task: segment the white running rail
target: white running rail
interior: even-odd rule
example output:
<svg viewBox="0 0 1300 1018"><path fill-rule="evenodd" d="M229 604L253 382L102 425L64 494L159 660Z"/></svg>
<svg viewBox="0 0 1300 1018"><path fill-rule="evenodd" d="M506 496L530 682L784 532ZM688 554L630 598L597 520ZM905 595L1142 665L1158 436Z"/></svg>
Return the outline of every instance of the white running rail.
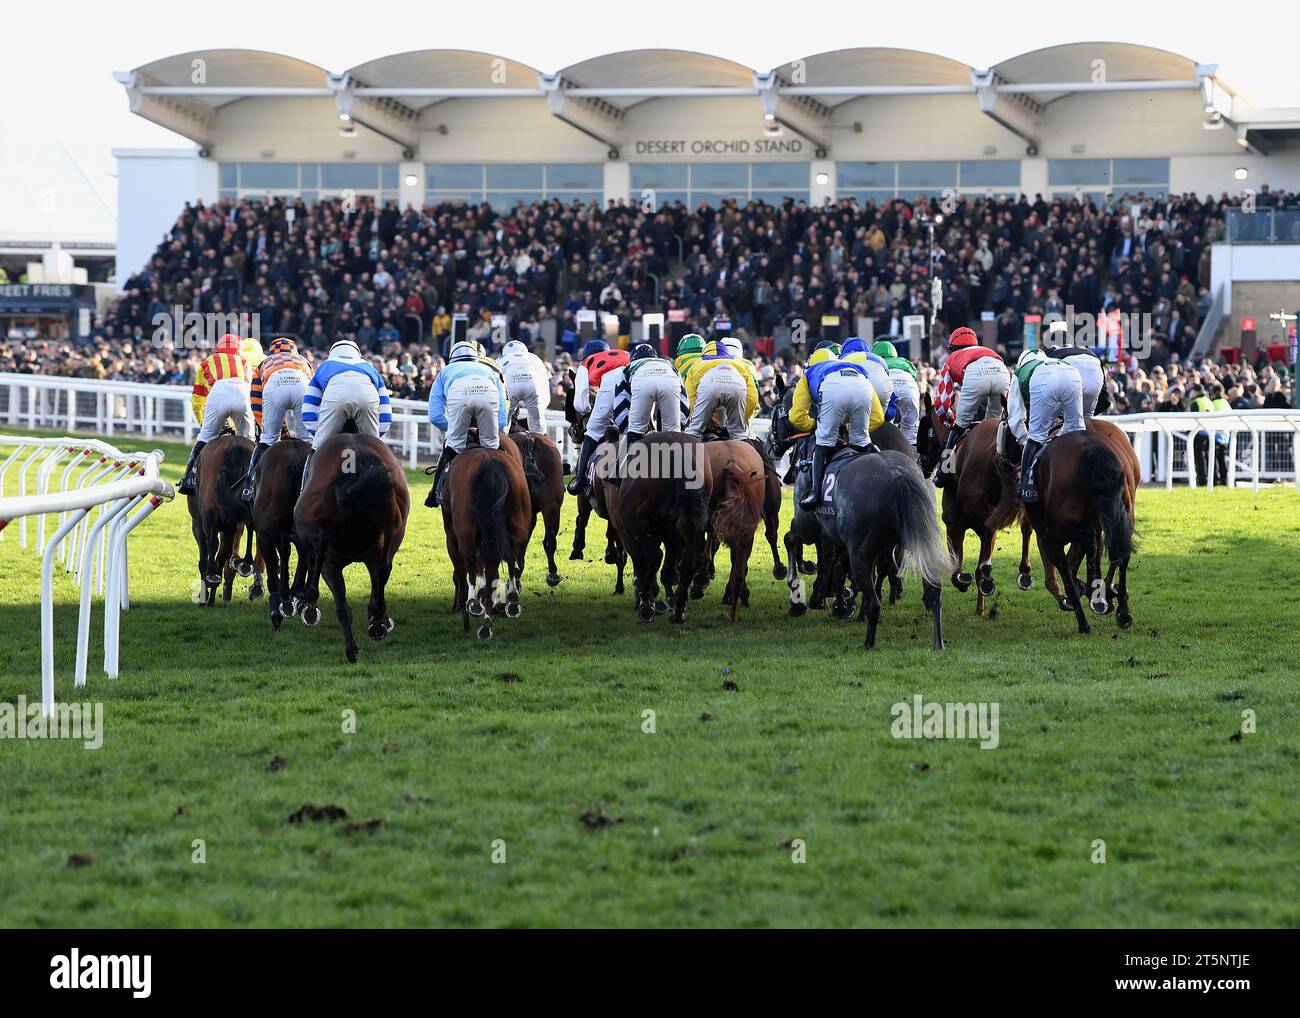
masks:
<svg viewBox="0 0 1300 1018"><path fill-rule="evenodd" d="M51 717L54 707L54 605L53 570L58 557L80 589L75 685L85 687L92 597L96 587L104 599L104 672L112 679L119 674L120 612L129 608L127 538L163 501L174 497L173 488L158 475L163 452L126 453L100 441L72 437L42 438L0 434L0 540L8 524L17 518L19 546L28 546L28 517L35 517L36 550L41 556L41 673L43 715ZM47 518L58 515L58 526L46 541ZM34 491L29 492L28 481L34 465ZM99 513L92 524L91 515L97 507ZM11 486L18 494L5 497Z"/></svg>

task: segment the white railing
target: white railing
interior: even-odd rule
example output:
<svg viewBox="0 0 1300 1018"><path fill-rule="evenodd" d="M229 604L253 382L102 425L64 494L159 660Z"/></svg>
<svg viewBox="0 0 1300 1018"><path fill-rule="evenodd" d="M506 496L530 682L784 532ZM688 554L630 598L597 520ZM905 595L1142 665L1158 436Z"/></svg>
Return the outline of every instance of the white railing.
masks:
<svg viewBox="0 0 1300 1018"><path fill-rule="evenodd" d="M169 439L192 444L200 430L191 410L191 387L53 376L0 373L0 423L16 428L88 431L111 437L116 434L139 435L146 440ZM384 440L414 468L421 461L436 460L442 449L441 434L429 423L427 401L392 399L393 422ZM571 462L566 422L560 410L547 411L547 431Z"/></svg>
<svg viewBox="0 0 1300 1018"><path fill-rule="evenodd" d="M191 413L189 387L0 373L0 422L16 427L90 430L109 436L119 433L137 434L148 440L165 437L192 443L199 429ZM1142 461L1143 481L1172 487L1176 481L1195 486L1193 438L1203 428L1228 435L1229 485L1245 478L1256 488L1262 482L1297 481L1296 463L1300 458L1300 410L1247 410L1213 414L1193 413L1151 413L1106 417L1130 435ZM425 401L397 399L392 401L393 423L385 439L412 466L435 459L441 451L441 435L428 421ZM574 459L562 411L547 411L547 428L570 464ZM754 434L765 437L768 421L754 421ZM1207 483L1213 484L1213 447Z"/></svg>
<svg viewBox="0 0 1300 1018"><path fill-rule="evenodd" d="M28 545L28 517L36 517L37 552L41 555L41 615L42 711L49 718L54 711L53 569L57 557L80 589L75 685L84 688L86 681L92 594L97 590L104 598L104 671L111 679L118 676L120 653L120 612L129 608L127 536L163 502L175 496L172 487L158 476L163 453L125 453L101 441L73 438L35 438L0 434L0 540L11 520L19 520L18 545ZM47 542L47 517L59 513L59 525ZM6 477L15 473L17 494L6 498ZM34 490L29 493L28 480L34 466ZM99 512L92 524L91 515L97 507Z"/></svg>

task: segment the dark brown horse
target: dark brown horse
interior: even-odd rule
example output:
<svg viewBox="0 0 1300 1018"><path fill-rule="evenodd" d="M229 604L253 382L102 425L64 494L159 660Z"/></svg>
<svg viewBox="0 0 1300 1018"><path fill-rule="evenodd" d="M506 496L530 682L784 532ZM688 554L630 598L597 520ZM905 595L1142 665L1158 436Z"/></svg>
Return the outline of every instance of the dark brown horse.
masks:
<svg viewBox="0 0 1300 1018"><path fill-rule="evenodd" d="M997 445L999 421L987 418L974 427L956 447L953 462L954 476L942 491L942 519L956 560L950 582L961 592L968 590L973 582L977 585L977 615L985 613L985 599L997 592L992 573L992 562L997 532L1015 522L1020 507L1015 498L1015 465L998 453ZM922 472L928 476L937 466L948 437L949 428L933 405L929 392L923 395L917 445ZM979 560L974 574L964 571L964 544L967 531L973 531L980 540Z"/></svg>
<svg viewBox="0 0 1300 1018"><path fill-rule="evenodd" d="M699 439L678 432L651 432L639 441L641 462L657 464L657 469L644 473L631 470L618 488L605 485L611 519L634 565L635 612L642 623L654 620L661 579L669 602L671 622L683 623L691 581L707 565L706 533L714 481L709 460Z"/></svg>
<svg viewBox="0 0 1300 1018"><path fill-rule="evenodd" d="M1117 624L1124 630L1133 624L1128 602L1127 571L1133 548L1133 523L1128 504L1125 465L1106 439L1094 431L1084 430L1061 435L1047 444L1039 460L1038 485L1043 500L1023 507L1036 533L1041 557L1059 572L1070 608L1074 611L1080 633L1090 632L1076 575L1077 562L1087 558L1087 588L1094 612L1105 615L1110 610L1108 584L1101 578L1101 549L1103 541L1111 569L1118 572L1117 599Z"/></svg>
<svg viewBox="0 0 1300 1018"><path fill-rule="evenodd" d="M1141 466L1136 452L1124 431L1105 418L1090 418L1085 422L1088 431L1103 439L1116 455L1124 469L1125 479L1125 507L1132 527L1136 525L1135 510L1136 494L1141 481ZM1030 539L1033 532L1032 524L1027 514L1021 514L1022 553L1017 582L1021 590L1030 590L1033 585L1032 567L1029 559ZM1063 611L1072 611L1073 607L1062 593L1052 563L1044 561L1044 581L1048 590ZM1118 593L1113 584L1116 568L1112 562L1106 580L1107 594L1107 611L1112 609ZM1071 565L1076 571L1082 558L1082 548L1072 557Z"/></svg>
<svg viewBox="0 0 1300 1018"><path fill-rule="evenodd" d="M442 506L445 539L453 567L454 597L451 610L462 614L464 632L469 632L471 615L483 617L476 634L486 641L493 637L493 608L501 602L508 618L517 618L522 612L520 597L521 575L534 520L528 484L520 451L512 441L497 449L470 447L458 455L447 469ZM503 565L507 574L503 585L500 576Z"/></svg>
<svg viewBox="0 0 1300 1018"><path fill-rule="evenodd" d="M731 569L722 604L731 606L730 620L735 623L739 605L748 607L750 592L746 582L749 560L758 524L763 517L767 488L765 459L748 441L707 441L703 447L708 457L713 480L707 541L708 551L708 566L701 570L693 585L692 596L712 578L713 566L712 561L720 542L729 546L731 557Z"/></svg>
<svg viewBox="0 0 1300 1018"><path fill-rule="evenodd" d="M270 618L273 630L278 630L284 618L294 616L298 608L289 591L302 587L308 558L299 551L294 579L291 585L289 574L289 560L293 542L295 505L299 494L303 469L310 447L307 442L285 436L269 447L263 455L256 478L252 515L260 554L266 563Z"/></svg>
<svg viewBox="0 0 1300 1018"><path fill-rule="evenodd" d="M576 496L577 508L574 537L570 560L580 561L584 558L586 529L593 510L607 522L604 558L605 563L618 566L619 576L614 593L620 595L623 591L623 580L622 576L626 555L619 544L616 529L611 521L598 492L599 484L592 484L590 495L585 493ZM570 438L576 449L580 447L585 436L587 415L578 414L574 406L572 387L565 391L564 409ZM609 455L608 449L603 447L598 456ZM603 475L599 467L596 472L597 479Z"/></svg>
<svg viewBox="0 0 1300 1018"><path fill-rule="evenodd" d="M236 486L241 485L253 448L251 440L227 433L207 444L199 455L197 491L186 497L192 523L192 532L199 550L198 566L200 579L198 603L213 607L218 586L224 582L223 599L231 602L234 575L254 576L248 599L255 600L263 595L262 560L260 554L254 556L252 546L252 522L249 508L240 498ZM245 555L241 557L236 550L246 529L248 534Z"/></svg>
<svg viewBox="0 0 1300 1018"><path fill-rule="evenodd" d="M528 484L532 516L529 535L535 529L539 513L544 521L543 546L548 560L547 584L553 588L562 581L556 566L555 555L564 495L564 465L558 448L549 437L526 432L512 431L508 437L521 453L524 474Z"/></svg>
<svg viewBox="0 0 1300 1018"><path fill-rule="evenodd" d="M385 592L394 559L403 539L410 505L405 472L390 449L377 437L342 432L329 438L313 456L307 483L295 505L294 524L299 552L309 557L304 588L294 590L304 623L313 626L319 622L319 581L323 576L336 602L336 614L344 635L346 659L354 664L358 657L343 572L345 565L363 561L371 581L367 633L373 641L383 640L395 625L387 610Z"/></svg>

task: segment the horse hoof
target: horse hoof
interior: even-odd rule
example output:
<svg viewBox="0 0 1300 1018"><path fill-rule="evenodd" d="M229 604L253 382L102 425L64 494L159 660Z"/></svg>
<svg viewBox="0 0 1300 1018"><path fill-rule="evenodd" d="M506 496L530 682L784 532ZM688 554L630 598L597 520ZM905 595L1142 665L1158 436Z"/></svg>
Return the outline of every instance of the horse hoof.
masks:
<svg viewBox="0 0 1300 1018"><path fill-rule="evenodd" d="M283 615L278 612L273 612L270 617L272 627L274 632L280 630L283 620Z"/></svg>
<svg viewBox="0 0 1300 1018"><path fill-rule="evenodd" d="M995 595L997 589L995 581L990 577L980 581L978 588L980 594L987 597Z"/></svg>
<svg viewBox="0 0 1300 1018"><path fill-rule="evenodd" d="M973 575L969 573L954 573L952 576L952 582L955 588L961 592L965 592L970 588L974 581Z"/></svg>
<svg viewBox="0 0 1300 1018"><path fill-rule="evenodd" d="M1025 591L1031 590L1034 585L1034 579L1032 573L1022 572L1017 576L1017 584L1020 590Z"/></svg>
<svg viewBox="0 0 1300 1018"><path fill-rule="evenodd" d="M561 581L561 576L557 573L548 573L546 577L546 582L549 587L555 587L559 585Z"/></svg>
<svg viewBox="0 0 1300 1018"><path fill-rule="evenodd" d="M493 635L493 630L491 624L485 621L477 629L476 634L479 640L484 641L488 641L492 639Z"/></svg>
<svg viewBox="0 0 1300 1018"><path fill-rule="evenodd" d="M263 586L256 582L251 588L248 595L250 601L255 601L260 599L265 593Z"/></svg>
<svg viewBox="0 0 1300 1018"><path fill-rule="evenodd" d="M1133 617L1131 613L1128 609L1120 609L1117 614L1117 624L1120 629L1127 629L1131 627L1133 622Z"/></svg>
<svg viewBox="0 0 1300 1018"><path fill-rule="evenodd" d="M689 593L690 600L700 600L704 597L705 589L707 588L702 587L697 589L693 587Z"/></svg>
<svg viewBox="0 0 1300 1018"><path fill-rule="evenodd" d="M1092 598L1089 603L1093 614L1099 616L1104 616L1110 613L1111 607L1108 601L1103 598Z"/></svg>
<svg viewBox="0 0 1300 1018"><path fill-rule="evenodd" d="M604 563L611 565L618 565L618 554L616 550L612 549L606 549L604 556Z"/></svg>
<svg viewBox="0 0 1300 1018"><path fill-rule="evenodd" d="M654 611L656 615L662 615L667 613L669 609L667 602L663 600L656 600L654 603Z"/></svg>
<svg viewBox="0 0 1300 1018"><path fill-rule="evenodd" d="M730 591L725 591L722 597L721 604L725 606L730 605L732 600Z"/></svg>
<svg viewBox="0 0 1300 1018"><path fill-rule="evenodd" d="M478 617L484 615L484 606L478 598L470 598L466 604L465 609L471 615Z"/></svg>
<svg viewBox="0 0 1300 1018"><path fill-rule="evenodd" d="M249 562L241 560L236 567L236 571L241 578L246 578L252 575L254 571L253 564Z"/></svg>
<svg viewBox="0 0 1300 1018"><path fill-rule="evenodd" d="M675 624L684 624L684 612L673 612L669 617L670 623Z"/></svg>
<svg viewBox="0 0 1300 1018"><path fill-rule="evenodd" d="M653 621L656 615L655 605L642 605L637 608L637 617L642 624L647 624Z"/></svg>
<svg viewBox="0 0 1300 1018"><path fill-rule="evenodd" d="M581 561L584 557L583 550L574 548L569 557L569 561Z"/></svg>
<svg viewBox="0 0 1300 1018"><path fill-rule="evenodd" d="M815 575L817 571L817 564L813 562L801 562L798 566L798 571L804 575Z"/></svg>
<svg viewBox="0 0 1300 1018"><path fill-rule="evenodd" d="M799 602L791 602L789 605L789 613L791 617L801 617L807 612L807 605Z"/></svg>
<svg viewBox="0 0 1300 1018"><path fill-rule="evenodd" d="M369 623L367 631L369 638L377 642L383 640L386 636L388 631L384 625L378 621L373 621Z"/></svg>
<svg viewBox="0 0 1300 1018"><path fill-rule="evenodd" d="M315 605L306 605L301 612L301 620L303 624L309 627L314 627L319 624L321 617L320 609Z"/></svg>
<svg viewBox="0 0 1300 1018"><path fill-rule="evenodd" d="M213 586L220 585L222 581L222 578L220 574L210 574L204 577L206 583Z"/></svg>
<svg viewBox="0 0 1300 1018"><path fill-rule="evenodd" d="M522 605L518 602L508 602L505 607L505 614L508 619L518 619L522 614Z"/></svg>
<svg viewBox="0 0 1300 1018"><path fill-rule="evenodd" d="M773 566L772 574L774 579L779 580L785 579L787 575L787 569L785 565L781 563L778 563Z"/></svg>
<svg viewBox="0 0 1300 1018"><path fill-rule="evenodd" d="M1091 630L1090 626L1084 618L1079 625L1079 634L1084 635L1089 634Z"/></svg>
<svg viewBox="0 0 1300 1018"><path fill-rule="evenodd" d="M1058 599L1058 606L1061 611L1066 612L1072 612L1073 608L1070 603L1068 598L1062 594Z"/></svg>
<svg viewBox="0 0 1300 1018"><path fill-rule="evenodd" d="M358 648L354 643L346 647L346 656L349 663L354 664L357 662L359 653Z"/></svg>
<svg viewBox="0 0 1300 1018"><path fill-rule="evenodd" d="M391 633L395 628L395 621L391 616L387 616L384 621L385 631Z"/></svg>

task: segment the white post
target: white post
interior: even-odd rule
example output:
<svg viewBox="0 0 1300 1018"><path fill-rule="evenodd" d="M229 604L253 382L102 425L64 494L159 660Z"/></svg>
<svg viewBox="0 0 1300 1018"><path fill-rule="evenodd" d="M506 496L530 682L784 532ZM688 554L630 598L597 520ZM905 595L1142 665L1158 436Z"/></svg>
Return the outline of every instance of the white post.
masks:
<svg viewBox="0 0 1300 1018"><path fill-rule="evenodd" d="M42 690L42 709L45 718L53 714L54 696L53 602L53 586L52 573L55 550L89 510L82 509L71 512L47 545L42 559L41 590Z"/></svg>
<svg viewBox="0 0 1300 1018"><path fill-rule="evenodd" d="M27 481L26 474L29 464L41 453L43 446L37 445L26 459L19 466L19 498L27 495ZM20 546L25 548L27 544L27 516L22 516L19 521L19 532Z"/></svg>
<svg viewBox="0 0 1300 1018"><path fill-rule="evenodd" d="M126 573L128 539L130 532L162 504L162 499L151 495L146 500L120 529L116 539L116 545L111 561L110 594L105 606L104 671L111 678L116 679L119 674L120 646L120 611L126 607L127 597Z"/></svg>
<svg viewBox="0 0 1300 1018"><path fill-rule="evenodd" d="M101 532L106 524L120 513L133 499L125 498L102 506L99 517L91 528L83 548L81 568L82 584L81 582L75 685L80 688L85 686L91 608L92 584L88 571Z"/></svg>

